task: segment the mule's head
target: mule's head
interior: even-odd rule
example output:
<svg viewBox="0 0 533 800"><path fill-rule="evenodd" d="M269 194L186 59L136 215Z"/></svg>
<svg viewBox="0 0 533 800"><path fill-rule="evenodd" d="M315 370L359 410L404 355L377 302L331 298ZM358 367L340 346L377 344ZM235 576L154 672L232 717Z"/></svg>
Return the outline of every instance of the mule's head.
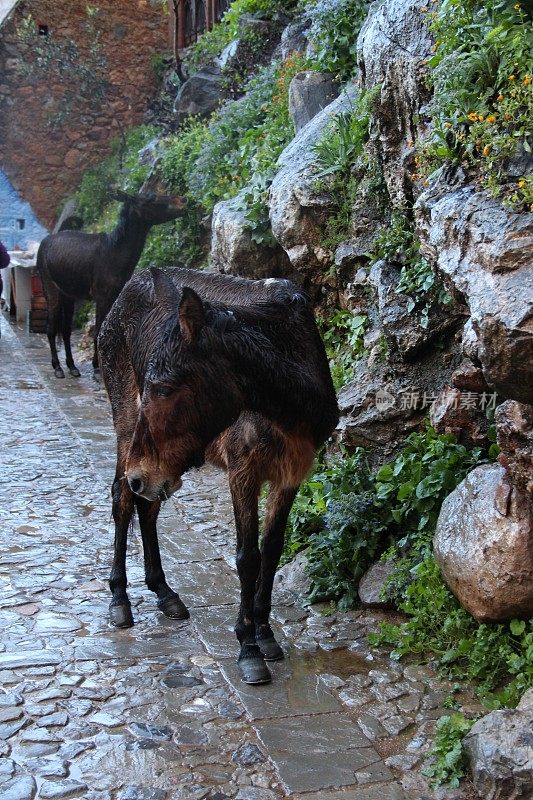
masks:
<svg viewBox="0 0 533 800"><path fill-rule="evenodd" d="M114 192L112 196L125 204L129 213L133 213L141 220L150 225L155 225L170 221L175 219L182 214L187 204L186 198L178 196L170 196L151 193L140 193L135 196L119 190Z"/></svg>
<svg viewBox="0 0 533 800"><path fill-rule="evenodd" d="M233 374L228 356L221 349L213 348L213 339L203 302L192 289L184 288L180 293L163 271L153 269L154 291L158 306L169 312L163 323L158 323L157 342L152 350L139 402L138 420L126 462L126 477L132 490L149 500L166 499L181 486L181 475L193 466L202 466L207 445L220 433L234 422L242 409L242 398L237 377ZM146 338L153 337L154 327L147 323Z"/></svg>

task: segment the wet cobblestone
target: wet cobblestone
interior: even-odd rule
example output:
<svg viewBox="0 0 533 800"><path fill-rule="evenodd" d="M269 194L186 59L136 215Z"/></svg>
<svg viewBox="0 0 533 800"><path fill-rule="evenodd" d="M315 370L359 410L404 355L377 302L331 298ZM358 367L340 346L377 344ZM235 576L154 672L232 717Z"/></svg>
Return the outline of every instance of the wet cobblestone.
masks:
<svg viewBox="0 0 533 800"><path fill-rule="evenodd" d="M0 505L3 513L0 558L0 800L82 797L87 800L275 800L286 795L301 800L394 800L468 796L468 789L448 794L431 792L419 770L449 687L437 685L430 669L395 665L366 644L366 633L377 625L379 614L357 612L323 615L320 607L305 611L287 590L275 592L274 626L289 656L273 666L273 684L252 688L240 682L235 663L237 648L233 630L239 594L235 567L232 510L224 476L208 469L188 474L182 490L161 512L160 535L165 571L191 609L190 622L179 623L163 618L144 584L139 537L134 531L128 550L128 575L136 627L120 631L107 626L108 580L112 549L109 490L114 470L114 436L104 391L93 383L89 364L82 365L82 379L56 380L48 363L48 349L43 337L15 331L2 319L0 374L0 417L3 467L0 477Z"/></svg>

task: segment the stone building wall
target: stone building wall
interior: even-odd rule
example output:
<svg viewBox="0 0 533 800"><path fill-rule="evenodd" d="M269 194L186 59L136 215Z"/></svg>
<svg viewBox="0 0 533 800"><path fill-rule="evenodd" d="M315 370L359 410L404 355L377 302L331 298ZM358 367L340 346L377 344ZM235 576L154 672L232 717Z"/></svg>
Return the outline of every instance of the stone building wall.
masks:
<svg viewBox="0 0 533 800"><path fill-rule="evenodd" d="M87 0L21 0L0 28L0 164L19 194L29 202L42 223L50 227L56 215L58 205L76 186L83 171L107 155L112 141L122 129L142 122L147 100L156 90L156 81L151 62L152 56L169 51L168 19L162 4L155 0L94 0L98 11L92 22L99 29L110 89L103 104L89 101L77 106L57 130L49 125L50 116L64 105L67 76L44 80L35 70L30 77L24 76L21 65L32 61L31 48L21 42L16 32L23 18L31 15L37 25L46 25L54 41L75 41L82 58L86 53L83 26L87 19Z"/></svg>

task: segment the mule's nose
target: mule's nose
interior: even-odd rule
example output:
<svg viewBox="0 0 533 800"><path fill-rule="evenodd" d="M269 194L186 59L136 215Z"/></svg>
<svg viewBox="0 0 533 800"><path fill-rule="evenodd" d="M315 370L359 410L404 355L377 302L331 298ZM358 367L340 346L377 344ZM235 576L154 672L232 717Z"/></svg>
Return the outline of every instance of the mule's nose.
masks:
<svg viewBox="0 0 533 800"><path fill-rule="evenodd" d="M132 478L128 478L128 481L130 488L134 493L139 494L143 491L144 485L142 480L137 477Z"/></svg>

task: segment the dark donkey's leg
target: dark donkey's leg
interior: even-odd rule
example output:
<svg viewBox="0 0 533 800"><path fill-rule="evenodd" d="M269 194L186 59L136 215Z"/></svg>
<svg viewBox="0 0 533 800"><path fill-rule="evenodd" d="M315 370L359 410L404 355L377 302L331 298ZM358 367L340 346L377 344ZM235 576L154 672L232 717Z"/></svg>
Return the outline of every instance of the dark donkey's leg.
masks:
<svg viewBox="0 0 533 800"><path fill-rule="evenodd" d="M261 556L258 546L258 500L260 488L260 482L251 470L244 469L242 463L229 468L229 483L232 496L237 536L237 556L236 561L241 587L241 603L235 631L241 647L238 661L242 679L248 684L259 684L271 682L271 674L256 643L254 615L254 597L261 564Z"/></svg>
<svg viewBox="0 0 533 800"><path fill-rule="evenodd" d="M109 609L110 622L117 627L124 628L130 627L134 624L130 602L126 590L127 583L126 568L126 559L127 537L134 509L133 495L126 481L119 476L124 472L117 466L117 472L112 486L113 514L115 525L114 558L109 583L112 594L112 598Z"/></svg>
<svg viewBox="0 0 533 800"><path fill-rule="evenodd" d="M72 354L71 345L71 340L72 324L74 312L74 299L64 295L61 297L62 309L62 334L65 351L65 358L67 367L71 376L76 377L80 377L80 370L75 366Z"/></svg>
<svg viewBox="0 0 533 800"><path fill-rule="evenodd" d="M96 301L95 325L94 334L94 347L92 363L93 368L94 378L98 380L100 379L100 369L97 344L98 335L103 322L114 302L114 298L106 298L103 300L101 299Z"/></svg>
<svg viewBox="0 0 533 800"><path fill-rule="evenodd" d="M44 282L48 308L47 333L51 354L51 361L55 374L56 378L64 378L65 376L58 357L56 340L60 329L62 310L61 299L59 291L51 281L46 280Z"/></svg>
<svg viewBox="0 0 533 800"><path fill-rule="evenodd" d="M184 620L190 617L189 611L178 595L168 586L161 563L156 524L161 504L159 500L152 502L135 495L135 502L137 509L143 545L145 568L145 576L147 587L158 595L158 608L168 617L173 619Z"/></svg>
<svg viewBox="0 0 533 800"><path fill-rule="evenodd" d="M289 513L298 489L275 486L271 486L268 498L264 527L264 535L261 553L261 567L254 604L254 615L256 630L256 641L266 660L276 661L281 659L285 656L280 646L275 639L269 624L269 617L271 610L271 599L274 577L283 550L285 530Z"/></svg>

